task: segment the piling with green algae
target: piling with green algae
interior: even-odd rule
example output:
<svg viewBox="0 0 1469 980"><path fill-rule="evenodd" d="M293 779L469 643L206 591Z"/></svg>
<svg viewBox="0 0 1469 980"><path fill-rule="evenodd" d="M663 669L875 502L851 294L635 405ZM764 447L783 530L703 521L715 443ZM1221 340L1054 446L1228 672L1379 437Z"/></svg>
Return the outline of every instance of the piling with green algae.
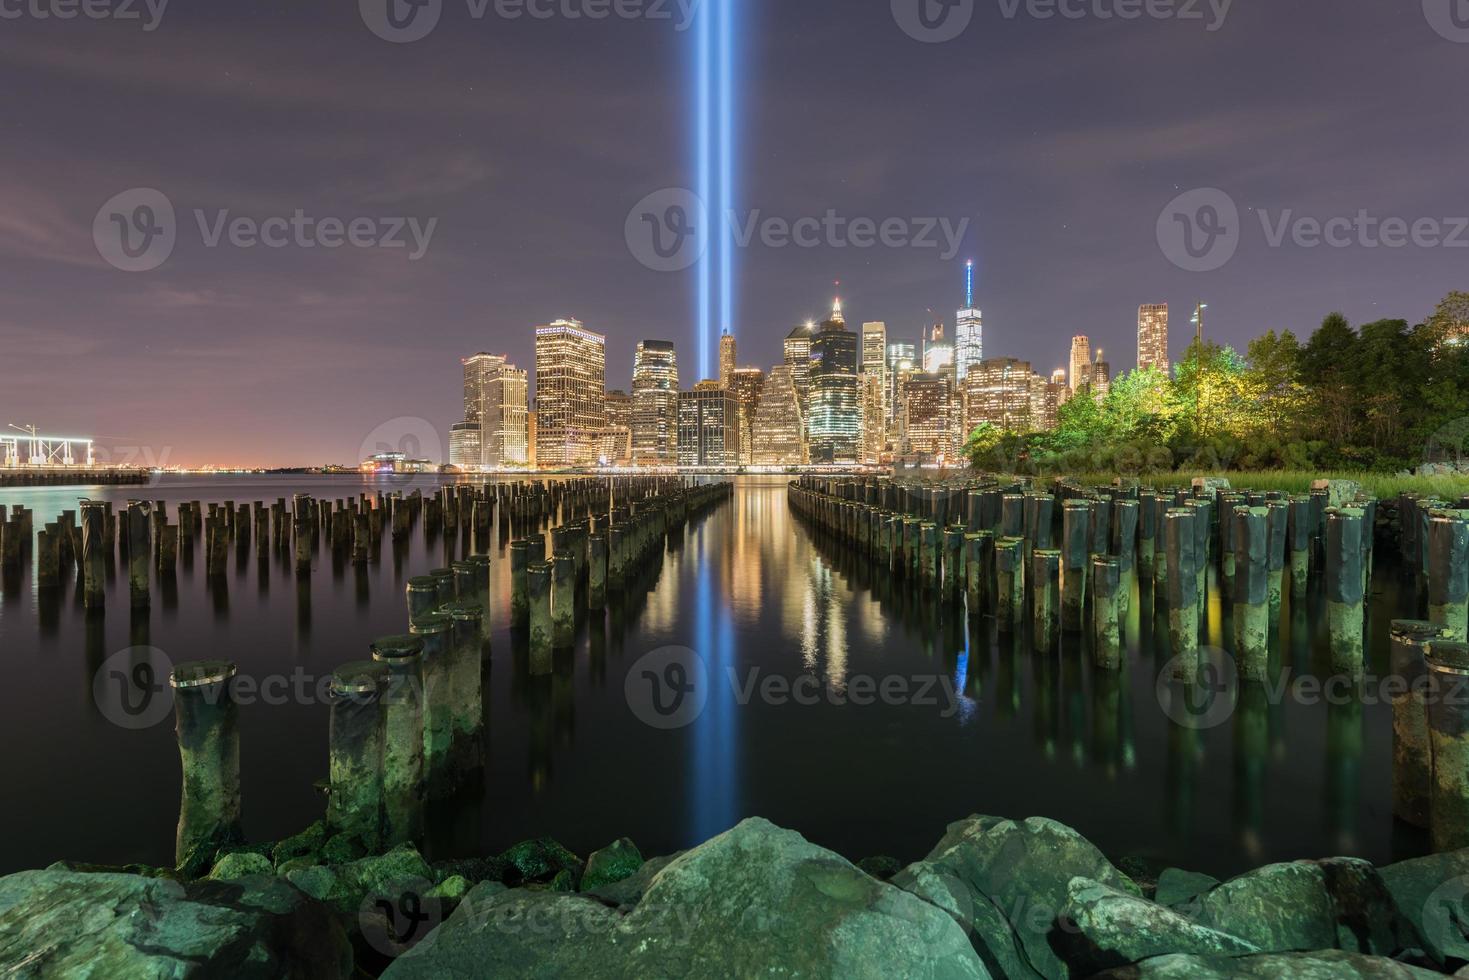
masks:
<svg viewBox="0 0 1469 980"><path fill-rule="evenodd" d="M1432 777L1430 792L1429 825L1433 847L1436 852L1446 852L1469 846L1469 645L1454 641L1429 641L1425 660L1429 676L1427 723L1431 747Z"/></svg>
<svg viewBox="0 0 1469 980"><path fill-rule="evenodd" d="M905 575L915 580L920 579L921 569L921 534L922 522L915 518L904 518L904 554L903 571Z"/></svg>
<svg viewBox="0 0 1469 980"><path fill-rule="evenodd" d="M1198 499L1189 499L1185 506L1195 514L1194 530L1195 536L1195 554L1196 580L1195 593L1199 622L1203 624L1207 597L1207 571L1210 561L1212 540L1211 525L1214 509L1211 502Z"/></svg>
<svg viewBox="0 0 1469 980"><path fill-rule="evenodd" d="M1026 495L1025 518L1025 537L1032 549L1053 550L1053 530L1055 499L1052 495L1044 493L1033 493Z"/></svg>
<svg viewBox="0 0 1469 980"><path fill-rule="evenodd" d="M1053 647L1059 626L1060 610L1060 584L1061 552L1057 550L1036 548L1031 555L1032 645L1035 652L1049 652Z"/></svg>
<svg viewBox="0 0 1469 980"><path fill-rule="evenodd" d="M1120 583L1118 592L1119 612L1122 621L1126 621L1130 612L1131 589L1130 585L1136 562L1136 547L1140 510L1138 502L1130 499L1113 500L1111 555L1117 558L1120 570Z"/></svg>
<svg viewBox="0 0 1469 980"><path fill-rule="evenodd" d="M553 637L551 583L553 566L546 562L539 562L529 566L527 570L527 591L529 611L529 653L531 674L536 676L550 674L552 667Z"/></svg>
<svg viewBox="0 0 1469 980"><path fill-rule="evenodd" d="M1097 667L1108 670L1118 669L1121 665L1120 597L1121 585L1121 565L1116 559L1103 556L1094 558L1092 568L1093 584L1093 624L1094 658Z"/></svg>
<svg viewBox="0 0 1469 980"><path fill-rule="evenodd" d="M492 628L492 622L490 617L491 605L491 558L487 555L475 555L467 559L473 570L474 586L472 597L479 605L483 613L481 624L482 639L489 640Z"/></svg>
<svg viewBox="0 0 1469 980"><path fill-rule="evenodd" d="M603 611L606 605L608 560L608 538L604 532L599 531L590 535L588 539L588 609L595 612Z"/></svg>
<svg viewBox="0 0 1469 980"><path fill-rule="evenodd" d="M964 596L965 568L965 556L964 547L965 533L961 525L946 529L943 536L944 546L943 589L944 598L950 602L958 602Z"/></svg>
<svg viewBox="0 0 1469 980"><path fill-rule="evenodd" d="M1289 499L1289 515L1287 529L1287 542L1290 554L1289 561L1291 576L1291 594L1294 599L1305 597L1308 588L1312 537L1312 502L1309 496L1296 496Z"/></svg>
<svg viewBox="0 0 1469 980"><path fill-rule="evenodd" d="M482 736L484 720L482 657L483 624L487 617L482 606L474 599L459 599L440 610L452 619L449 648L451 742L450 769L454 773L483 765Z"/></svg>
<svg viewBox="0 0 1469 980"><path fill-rule="evenodd" d="M1411 826L1428 828L1432 778L1432 754L1428 725L1426 652L1430 643L1449 639L1441 626L1423 620L1394 620L1390 626L1390 675L1397 680L1397 688L1389 692L1393 715L1393 815Z"/></svg>
<svg viewBox="0 0 1469 980"><path fill-rule="evenodd" d="M573 646L575 639L576 585L577 580L575 556L568 550L561 550L554 554L551 562L552 572L551 598L552 642L557 649L565 649Z"/></svg>
<svg viewBox="0 0 1469 980"><path fill-rule="evenodd" d="M1164 531L1167 565L1168 629L1172 656L1177 659L1176 675L1192 680L1198 665L1198 645L1199 623L1197 599L1195 512L1185 508L1171 508L1165 516Z"/></svg>
<svg viewBox="0 0 1469 980"><path fill-rule="evenodd" d="M176 837L176 862L180 868L196 869L207 866L219 847L242 839L238 710L233 694L237 666L221 660L179 664L170 675L183 777L179 820Z"/></svg>
<svg viewBox="0 0 1469 980"><path fill-rule="evenodd" d="M406 588L406 598L410 625L418 622L438 608L438 582L430 576L416 576L409 579Z"/></svg>
<svg viewBox="0 0 1469 980"><path fill-rule="evenodd" d="M1264 681L1268 671L1270 620L1269 616L1268 507L1237 507L1220 518L1233 524L1234 531L1230 538L1234 550L1232 589L1235 654L1242 680Z"/></svg>
<svg viewBox="0 0 1469 980"><path fill-rule="evenodd" d="M1469 638L1469 564L1469 516L1462 511L1442 511L1432 516L1429 525L1428 619L1446 629L1447 638L1463 642Z"/></svg>
<svg viewBox="0 0 1469 980"><path fill-rule="evenodd" d="M127 518L129 553L129 575L131 604L135 608L146 608L150 605L149 588L150 531L149 504L141 501L128 501Z"/></svg>
<svg viewBox="0 0 1469 980"><path fill-rule="evenodd" d="M389 683L389 672L386 665L369 660L345 664L332 673L329 692L329 789L326 824L332 834L343 833L357 837L374 853L381 847L384 800L385 717L383 697Z"/></svg>
<svg viewBox="0 0 1469 980"><path fill-rule="evenodd" d="M1024 605L1025 581L1023 557L1023 542L1021 538L1005 537L996 542L997 619L1000 630L1004 632L1014 631L1021 623Z"/></svg>
<svg viewBox="0 0 1469 980"><path fill-rule="evenodd" d="M511 595L510 603L511 621L514 626L523 626L528 622L529 614L528 574L529 564L529 542L523 539L511 541L510 549ZM614 527L613 532L614 537L618 535L618 531Z"/></svg>
<svg viewBox="0 0 1469 980"><path fill-rule="evenodd" d="M981 530L965 534L965 569L967 610L970 616L982 616L991 600L989 585L990 578L988 572L993 563L994 538L991 531Z"/></svg>
<svg viewBox="0 0 1469 980"><path fill-rule="evenodd" d="M1067 631L1078 632L1083 628L1088 564L1090 560L1091 506L1087 500L1067 500L1063 506L1063 525L1061 546L1062 564L1061 600L1062 626Z"/></svg>
<svg viewBox="0 0 1469 980"><path fill-rule="evenodd" d="M937 525L931 522L924 522L921 526L919 550L920 564L920 579L925 592L934 592L939 584L940 560L940 533Z"/></svg>
<svg viewBox="0 0 1469 980"><path fill-rule="evenodd" d="M1269 612L1271 625L1279 622L1282 606L1288 539L1289 504L1281 500L1267 501L1267 550L1266 563L1267 571Z"/></svg>
<svg viewBox="0 0 1469 980"><path fill-rule="evenodd" d="M410 626L410 633L422 642L421 663L423 722L423 762L425 777L430 787L436 787L443 783L449 769L453 738L453 674L451 644L452 618L440 608L423 616Z"/></svg>
<svg viewBox="0 0 1469 980"><path fill-rule="evenodd" d="M1353 508L1331 508L1326 513L1326 552L1325 561L1328 619L1332 669L1356 677L1363 672L1364 594L1361 567L1362 556L1361 535L1362 510Z"/></svg>
<svg viewBox="0 0 1469 980"><path fill-rule="evenodd" d="M418 635L384 637L371 644L372 659L388 668L388 682L382 698L384 706L384 844L390 847L418 840L422 833L425 765L423 686L423 640Z"/></svg>
<svg viewBox="0 0 1469 980"><path fill-rule="evenodd" d="M87 609L102 609L105 605L105 569L106 553L105 530L105 509L99 501L85 501L81 503L83 581L84 591L84 604Z"/></svg>
<svg viewBox="0 0 1469 980"><path fill-rule="evenodd" d="M1136 561L1140 577L1151 578L1154 572L1157 530L1157 494L1153 491L1140 491L1138 498L1138 536Z"/></svg>

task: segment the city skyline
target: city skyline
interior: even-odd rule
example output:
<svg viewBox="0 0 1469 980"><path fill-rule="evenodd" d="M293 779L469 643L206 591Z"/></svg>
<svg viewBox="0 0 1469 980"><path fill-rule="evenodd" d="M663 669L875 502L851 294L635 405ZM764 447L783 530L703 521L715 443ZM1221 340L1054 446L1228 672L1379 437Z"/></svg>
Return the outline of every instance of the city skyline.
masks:
<svg viewBox="0 0 1469 980"><path fill-rule="evenodd" d="M172 7L156 32L88 20L9 23L7 89L39 93L13 104L0 201L7 257L0 339L17 370L6 375L5 421L97 437L101 449L143 448L181 464L299 465L351 460L379 424L421 416L443 438L463 409L443 379L443 365L482 348L531 364L530 327L556 316L579 315L625 352L641 337L665 337L695 355L694 282L640 265L624 241L628 213L649 193L698 185L689 162L688 36L665 24L580 21L462 23L409 45L374 38L353 9ZM953 330L964 261L973 258L987 356L1015 356L1049 372L1072 334L1087 333L1119 370L1131 366L1139 302L1170 303L1180 341L1199 294L1210 299L1209 337L1239 347L1268 328L1306 333L1335 309L1357 324L1391 316L1420 322L1444 293L1463 284L1460 249L1271 246L1260 220L1369 214L1413 220L1456 213L1462 156L1452 109L1441 97L1461 75L1464 47L1444 40L1417 10L1310 2L1275 11L1237 5L1221 29L1164 21L1041 20L980 10L962 38L928 45L904 35L885 6L751 2L740 55L736 226L758 218L969 219L958 249L768 246L757 236L739 251L732 328L747 364L776 365L790 323L821 318L827 298L811 284L838 280L855 320L887 322L890 337L913 337L933 315ZM429 250L416 262L403 250L210 247L195 218L291 216L298 208L315 217L440 219ZM123 273L98 257L91 226L104 202L131 188L158 188L179 212L179 241L167 264L151 272ZM1238 204L1246 237L1228 265L1202 274L1177 267L1158 249L1157 218L1176 195L1212 186ZM1361 68L1333 78L1295 56L1304 40L1320 41L1326 23L1333 51ZM552 61L565 67L531 112L513 82ZM878 74L913 78L924 98L899 97ZM608 386L630 385L630 357L613 356ZM1416 179L1390 188L1379 179L1410 158ZM832 64L796 56L818 48L850 55ZM1170 73L1194 79L1175 91L1155 84ZM1394 111L1361 116L1360 107L1386 102Z"/></svg>

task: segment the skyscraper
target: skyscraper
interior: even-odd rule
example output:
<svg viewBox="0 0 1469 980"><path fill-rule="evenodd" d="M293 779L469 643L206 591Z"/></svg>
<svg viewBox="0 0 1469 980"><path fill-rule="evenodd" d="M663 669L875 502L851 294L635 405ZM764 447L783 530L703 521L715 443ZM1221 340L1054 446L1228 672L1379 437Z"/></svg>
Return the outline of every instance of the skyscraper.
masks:
<svg viewBox="0 0 1469 980"><path fill-rule="evenodd" d="M886 444L887 421L885 407L885 385L882 374L876 371L859 374L862 412L860 462L874 464L881 462Z"/></svg>
<svg viewBox="0 0 1469 980"><path fill-rule="evenodd" d="M854 463L858 460L861 432L861 410L858 386L860 338L846 328L838 299L829 318L811 341L810 414L808 424L810 457L813 463Z"/></svg>
<svg viewBox="0 0 1469 980"><path fill-rule="evenodd" d="M1082 386L1090 383L1090 376L1091 358L1089 338L1083 335L1077 335L1072 338L1069 368L1069 388L1073 393Z"/></svg>
<svg viewBox="0 0 1469 980"><path fill-rule="evenodd" d="M697 384L693 390L678 393L678 463L682 466L733 466L738 464L738 449L740 440L738 404L733 392L717 381L707 380Z"/></svg>
<svg viewBox="0 0 1469 980"><path fill-rule="evenodd" d="M793 329L784 341L784 357L786 366L790 369L791 377L803 415L807 412L810 390L810 379L812 342L815 332L815 323L808 322Z"/></svg>
<svg viewBox="0 0 1469 980"><path fill-rule="evenodd" d="M922 368L924 372L934 374L943 373L954 375L955 366L953 342L945 338L943 323L935 323L924 341Z"/></svg>
<svg viewBox="0 0 1469 980"><path fill-rule="evenodd" d="M601 434L606 424L605 393L605 336L589 331L576 319L562 319L536 329L536 364L537 466L591 466L597 463L601 450Z"/></svg>
<svg viewBox="0 0 1469 980"><path fill-rule="evenodd" d="M920 372L908 375L903 388L903 446L906 453L932 459L948 455L952 448L952 425L953 391L950 377L944 374Z"/></svg>
<svg viewBox="0 0 1469 980"><path fill-rule="evenodd" d="M610 464L622 466L631 462L632 404L632 397L620 389L607 392L606 400L607 423L602 435L601 444L601 458Z"/></svg>
<svg viewBox="0 0 1469 980"><path fill-rule="evenodd" d="M766 381L765 373L760 368L735 368L730 386L738 405L740 420L740 446L739 463L751 463L753 447L753 426L761 394Z"/></svg>
<svg viewBox="0 0 1469 980"><path fill-rule="evenodd" d="M903 378L918 369L917 345L909 341L890 341L887 346L886 365L888 381L888 419L891 430L899 428L902 414L902 403L900 397L900 389Z"/></svg>
<svg viewBox="0 0 1469 980"><path fill-rule="evenodd" d="M981 424L988 423L1008 432L1027 432L1033 428L1032 380L1034 376L1029 362L1011 358L997 358L984 361L971 370L965 382L965 432L971 432Z"/></svg>
<svg viewBox="0 0 1469 980"><path fill-rule="evenodd" d="M970 368L983 361L983 335L982 312L974 306L974 262L968 261L965 270L965 306L957 312L954 345L954 359L956 379L961 384Z"/></svg>
<svg viewBox="0 0 1469 980"><path fill-rule="evenodd" d="M720 337L719 354L719 383L727 388L731 384L733 373L736 368L736 341L732 334L726 332Z"/></svg>
<svg viewBox="0 0 1469 980"><path fill-rule="evenodd" d="M754 465L767 466L801 465L806 463L805 425L790 365L781 365L773 368L762 389L755 415L751 439L751 461Z"/></svg>
<svg viewBox="0 0 1469 980"><path fill-rule="evenodd" d="M675 347L671 342L659 340L644 340L638 344L633 368L632 445L633 462L637 465L672 465L677 460L678 404L679 380Z"/></svg>
<svg viewBox="0 0 1469 980"><path fill-rule="evenodd" d="M888 407L890 390L888 385L887 356L887 335L885 322L869 322L862 325L861 373L865 375L875 375L878 380L881 413L885 424L889 411Z"/></svg>
<svg viewBox="0 0 1469 980"><path fill-rule="evenodd" d="M451 426L449 465L466 471L478 468L481 464L481 426L477 423L462 421Z"/></svg>
<svg viewBox="0 0 1469 980"><path fill-rule="evenodd" d="M1109 362L1103 360L1103 352L1099 347L1090 372L1090 385L1094 397L1100 401L1106 398L1110 388L1111 373Z"/></svg>
<svg viewBox="0 0 1469 980"><path fill-rule="evenodd" d="M492 469L529 463L528 440L528 373L509 364L505 356L480 353L462 360L464 376L465 428L456 427L451 433L451 457L456 434L460 444L459 453L467 468L483 467ZM478 455L470 463L468 443L474 431L478 432Z"/></svg>
<svg viewBox="0 0 1469 980"><path fill-rule="evenodd" d="M1155 367L1167 374L1170 370L1169 359L1169 304L1159 304L1146 304L1139 307L1138 320L1138 346L1137 365L1139 370Z"/></svg>

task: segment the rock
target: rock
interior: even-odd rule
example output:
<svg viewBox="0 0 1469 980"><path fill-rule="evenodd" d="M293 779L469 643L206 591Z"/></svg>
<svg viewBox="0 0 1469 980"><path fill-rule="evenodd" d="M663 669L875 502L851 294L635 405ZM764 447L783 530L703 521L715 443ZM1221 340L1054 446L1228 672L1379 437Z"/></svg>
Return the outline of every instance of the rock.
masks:
<svg viewBox="0 0 1469 980"><path fill-rule="evenodd" d="M1469 849L1433 855L1401 862L1381 868L1379 874L1402 916L1408 920L1421 938L1428 953L1440 963L1450 957L1469 961L1469 918L1463 910L1465 897L1469 895Z"/></svg>
<svg viewBox="0 0 1469 980"><path fill-rule="evenodd" d="M462 877L473 884L489 881L502 881L509 866L497 857L458 859L436 862L432 865L435 881L441 881L454 876Z"/></svg>
<svg viewBox="0 0 1469 980"><path fill-rule="evenodd" d="M251 875L272 874L274 870L270 860L263 855L247 852L237 852L221 858L215 865L208 876L211 880L231 880L246 877Z"/></svg>
<svg viewBox="0 0 1469 980"><path fill-rule="evenodd" d="M1212 496L1215 491L1222 490L1228 491L1232 489L1231 482L1228 478L1220 477L1208 477L1201 476L1192 478L1191 485L1194 489L1205 491L1205 496Z"/></svg>
<svg viewBox="0 0 1469 980"><path fill-rule="evenodd" d="M1067 977L1066 967L1049 945L1055 921L1068 900L1068 886L1073 877L1085 877L1116 890L1141 897L1140 889L1075 830L1043 817L1017 822L995 817L975 816L948 826L945 836L922 863L924 876L941 878L950 892L959 894L953 905L971 907L968 920L959 911L960 921L968 927L974 947L991 971L1008 976ZM896 886L910 888L909 868L892 879Z"/></svg>
<svg viewBox="0 0 1469 980"><path fill-rule="evenodd" d="M902 870L903 865L898 859L886 856L876 856L863 859L857 862L857 867L866 873L880 880L888 880Z"/></svg>
<svg viewBox="0 0 1469 980"><path fill-rule="evenodd" d="M569 869L563 869L557 873L547 887L552 891L563 892L577 892L576 881L573 871Z"/></svg>
<svg viewBox="0 0 1469 980"><path fill-rule="evenodd" d="M321 852L329 840L324 821L317 821L295 836L283 840L271 851L271 859L277 867L289 861L304 858L308 859L308 866L319 862Z"/></svg>
<svg viewBox="0 0 1469 980"><path fill-rule="evenodd" d="M1311 487L1312 491L1324 489L1328 491L1328 507L1342 507L1352 502L1363 489L1358 481L1321 479L1313 481Z"/></svg>
<svg viewBox="0 0 1469 980"><path fill-rule="evenodd" d="M427 897L444 902L457 902L467 895L473 886L469 881L461 876L456 875L448 878L434 887L427 893Z"/></svg>
<svg viewBox="0 0 1469 980"><path fill-rule="evenodd" d="M583 889L584 892L601 901L628 909L637 904L657 874L685 852L679 852L674 855L649 859L632 875L621 881L595 889Z"/></svg>
<svg viewBox="0 0 1469 980"><path fill-rule="evenodd" d="M1167 954L1235 956L1261 952L1257 947L1234 937L1191 923L1187 918L1155 903L1084 878L1074 878L1068 887L1069 900L1060 917L1053 944L1075 975L1088 976L1100 971Z"/></svg>
<svg viewBox="0 0 1469 980"><path fill-rule="evenodd" d="M1220 884L1219 880L1207 875L1168 867L1160 874L1154 899L1159 905L1174 906L1187 903Z"/></svg>
<svg viewBox="0 0 1469 980"><path fill-rule="evenodd" d="M1010 923L990 899L961 880L946 865L922 860L909 866L892 877L890 883L923 899L951 916L969 936L974 949L990 975L1017 980L1037 980L1040 976L1031 966ZM1049 921L1040 927L1049 928Z"/></svg>
<svg viewBox="0 0 1469 980"><path fill-rule="evenodd" d="M359 838L349 834L338 834L331 837L323 847L321 853L321 862L330 865L344 865L369 856L369 849Z"/></svg>
<svg viewBox="0 0 1469 980"><path fill-rule="evenodd" d="M1315 951L1333 948L1373 955L1392 956L1418 945L1414 930L1401 916L1379 873L1369 863L1355 859L1339 858L1322 861L1305 861L1267 866L1223 883L1180 908L1197 923L1241 938L1267 952Z"/></svg>
<svg viewBox="0 0 1469 980"><path fill-rule="evenodd" d="M293 886L314 899L336 905L351 895L341 880L330 868L321 865L287 872L285 877Z"/></svg>
<svg viewBox="0 0 1469 980"><path fill-rule="evenodd" d="M1307 953L1257 955L1236 959L1182 955L1162 956L1131 966L1117 968L1097 975L1097 980L1248 980L1277 980L1282 977L1291 980L1432 980L1442 975L1395 962L1389 959L1333 950Z"/></svg>
<svg viewBox="0 0 1469 980"><path fill-rule="evenodd" d="M335 908L347 914L355 914L374 897L387 897L395 900L406 893L421 896L433 888L432 871L412 845L403 845L385 854L366 858L332 869L338 882L329 894L329 899Z"/></svg>
<svg viewBox="0 0 1469 980"><path fill-rule="evenodd" d="M185 885L174 881L120 874L89 874L50 870L22 872L0 879L0 976L74 978L221 976L244 978L349 978L354 960L346 934L328 910L277 878L261 876L233 881L203 881Z"/></svg>
<svg viewBox="0 0 1469 980"><path fill-rule="evenodd" d="M591 891L624 880L636 872L644 863L642 855L631 840L623 838L589 856L581 884L581 891Z"/></svg>
<svg viewBox="0 0 1469 980"><path fill-rule="evenodd" d="M764 820L752 819L667 863L655 876L631 912L612 909L585 895L523 889L484 893L476 887L442 926L383 974L395 980L463 975L622 978L704 976L799 976L805 978L988 977L956 921L911 894L867 876L846 860Z"/></svg>
<svg viewBox="0 0 1469 980"><path fill-rule="evenodd" d="M578 880L582 872L582 863L574 854L549 837L520 842L500 855L500 860L508 866L506 877L507 883L517 884L524 882L553 880L561 871L570 871Z"/></svg>

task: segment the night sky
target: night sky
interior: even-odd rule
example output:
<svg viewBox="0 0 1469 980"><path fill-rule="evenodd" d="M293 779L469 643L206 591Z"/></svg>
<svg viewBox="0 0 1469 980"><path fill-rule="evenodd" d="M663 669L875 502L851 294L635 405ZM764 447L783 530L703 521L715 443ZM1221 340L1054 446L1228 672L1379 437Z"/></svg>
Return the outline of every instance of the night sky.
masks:
<svg viewBox="0 0 1469 980"><path fill-rule="evenodd" d="M159 463L278 465L353 463L373 430L422 416L441 432L461 417L459 357L489 349L533 370L532 326L567 315L608 336L608 387L628 387L636 340L662 337L678 344L685 387L695 376L693 274L649 271L624 242L629 209L657 189L692 186L693 34L670 19L535 19L473 18L466 0L446 0L437 28L421 41L396 45L373 35L354 2L173 0L152 32L142 20L37 19L54 0L3 0L0 4L0 246L0 424L32 422L59 435L95 435L104 447L145 446ZM769 368L792 324L824 313L839 285L849 324L885 319L891 338L916 338L931 309L949 325L962 299L963 260L974 258L987 356L1022 356L1044 373L1064 363L1071 335L1086 332L1119 372L1134 365L1137 304L1170 302L1175 356L1186 345L1193 301L1210 302L1209 336L1239 346L1270 327L1307 333L1334 309L1358 323L1385 317L1422 321L1447 291L1469 287L1469 248L1407 247L1271 245L1256 213L1441 220L1444 236L1469 244L1451 219L1468 213L1464 84L1469 75L1469 31L1447 19L1450 0L1240 0L1212 32L1218 10L1199 4L1202 20L1097 18L1118 0L1088 0L1078 20L1005 14L1015 0L977 0L968 29L948 43L921 43L902 31L887 0L739 0L737 212L769 216L970 220L961 251L947 259L942 248L747 247L738 251L735 329L742 363ZM414 261L410 248L207 247L194 211L260 220L277 216L437 220L427 252ZM177 211L177 242L166 262L150 272L124 273L103 260L92 227L104 202L133 188L157 188ZM1211 272L1184 271L1159 248L1159 215L1179 193L1208 186L1226 191L1243 216L1233 260Z"/></svg>

